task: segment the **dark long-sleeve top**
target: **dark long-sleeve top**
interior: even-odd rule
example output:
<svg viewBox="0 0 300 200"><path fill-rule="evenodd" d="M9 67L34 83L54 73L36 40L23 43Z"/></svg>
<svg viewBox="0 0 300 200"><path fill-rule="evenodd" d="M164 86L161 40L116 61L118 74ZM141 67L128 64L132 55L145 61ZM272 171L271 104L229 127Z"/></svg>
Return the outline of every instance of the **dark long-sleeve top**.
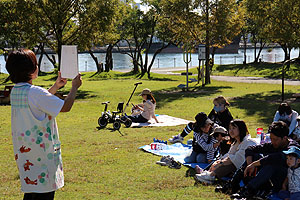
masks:
<svg viewBox="0 0 300 200"><path fill-rule="evenodd" d="M213 108L212 111L209 113L208 118L210 119L216 124L225 128L228 130L229 130L229 124L230 122L233 118L230 112L226 107L225 110L223 112L219 112L217 113Z"/></svg>
<svg viewBox="0 0 300 200"><path fill-rule="evenodd" d="M289 140L288 144L285 147L281 148L274 148L272 144L273 143L267 143L259 145L251 146L248 147L245 152L245 156L246 158L249 156L253 156L256 154L262 154L263 156L264 157L260 159L260 163L262 166L267 165L280 165L287 166L286 163L286 159L285 154L281 151L287 150L292 146L298 146L299 148L299 144L295 141L293 140Z"/></svg>

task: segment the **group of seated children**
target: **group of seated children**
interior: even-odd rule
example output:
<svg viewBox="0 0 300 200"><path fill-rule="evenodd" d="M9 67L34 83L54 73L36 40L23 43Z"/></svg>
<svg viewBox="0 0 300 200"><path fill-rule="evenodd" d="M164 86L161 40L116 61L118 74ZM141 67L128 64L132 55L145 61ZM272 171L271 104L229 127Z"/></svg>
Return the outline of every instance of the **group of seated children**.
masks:
<svg viewBox="0 0 300 200"><path fill-rule="evenodd" d="M245 199L256 197L265 198L272 193L278 193L278 198L295 200L300 198L300 148L299 144L300 126L300 119L297 112L293 110L287 103L281 103L275 115L273 123L269 127L268 131L271 142L259 144L250 136L248 129L244 121L239 119L233 119L231 114L228 109L229 103L222 95L214 99L214 108L208 116L202 112L197 114L194 121L188 124L181 133L169 139L170 143L181 142L193 130L193 141L191 154L185 158L185 162L190 163L209 163L208 167L204 170L197 165L195 169L196 174L195 177L196 181L210 184L218 180L222 185L217 187L216 191L232 194L232 198L239 199ZM229 177L229 181L222 181L222 177ZM242 180L245 187L239 187Z"/></svg>

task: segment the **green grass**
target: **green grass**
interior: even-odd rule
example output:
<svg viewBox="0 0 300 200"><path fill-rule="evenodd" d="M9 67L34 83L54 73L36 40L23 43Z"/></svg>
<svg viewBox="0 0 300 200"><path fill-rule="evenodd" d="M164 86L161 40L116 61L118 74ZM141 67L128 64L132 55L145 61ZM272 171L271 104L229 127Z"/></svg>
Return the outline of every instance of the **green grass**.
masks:
<svg viewBox="0 0 300 200"><path fill-rule="evenodd" d="M272 78L281 79L282 77L282 64L280 63L251 63L245 65L241 64L223 65L214 65L212 72L212 75L235 76L244 76L259 77ZM285 77L287 79L300 79L300 65L296 63L292 63L289 69L286 68ZM197 74L198 72L196 68L191 68L193 69L188 70L194 74ZM186 71L182 71L180 72L184 72Z"/></svg>
<svg viewBox="0 0 300 200"><path fill-rule="evenodd" d="M137 80L134 75L111 72L93 76L93 73L83 73L83 84L79 91L74 106L70 113L60 113L57 118L61 142L65 179L65 186L56 192L56 199L155 199L230 199L228 196L214 192L213 186L194 185L195 181L186 167L177 170L159 166L154 163L161 158L142 151L137 148L150 143L154 137L165 140L182 131L185 125L170 127L126 128L122 125L121 132L124 136L115 131L108 129L97 130L97 120L103 109L102 101L110 101L109 110L116 110L117 103L121 101L127 102ZM131 101L135 103L141 102L141 97L137 95L144 88L151 88L158 103L156 113L169 115L186 119L193 120L196 114L201 111L208 113L213 108L212 99L218 95L224 95L231 104L230 110L234 118L239 118L245 120L252 135L255 135L255 128L260 127L266 129L271 122L281 97L281 85L236 83L212 81L212 84L202 88L192 84L191 92L183 92L176 86L185 82L185 77L153 74L152 80L143 79ZM17 170L13 152L10 127L10 106L1 106L0 126L0 199L21 199L23 194L21 193ZM292 104L293 109L300 111L300 105L294 102L292 94L300 90L295 86L286 86L286 97ZM34 84L48 88L56 78L52 75L38 77ZM70 89L71 81L61 91L65 93ZM112 124L108 124L108 128L112 128ZM192 138L191 133L186 139Z"/></svg>

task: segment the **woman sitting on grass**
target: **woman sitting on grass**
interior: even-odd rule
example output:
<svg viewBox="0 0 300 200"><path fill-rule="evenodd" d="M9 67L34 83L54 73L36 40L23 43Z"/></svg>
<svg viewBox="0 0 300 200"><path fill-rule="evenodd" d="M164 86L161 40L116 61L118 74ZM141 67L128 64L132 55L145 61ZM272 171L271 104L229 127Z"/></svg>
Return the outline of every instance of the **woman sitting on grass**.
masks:
<svg viewBox="0 0 300 200"><path fill-rule="evenodd" d="M289 135L291 135L291 134L296 127L297 125L297 121L298 113L291 108L288 103L281 103L278 108L278 109L275 114L273 122L281 121L285 122L289 127Z"/></svg>
<svg viewBox="0 0 300 200"><path fill-rule="evenodd" d="M221 159L214 162L208 171L204 171L200 174L196 174L196 180L202 182L211 184L215 181L215 177L219 179L226 176L232 176L235 171L245 162L245 151L247 147L253 145L257 144L252 140L246 125L244 121L237 119L230 121L229 130L229 134L232 139L232 143L228 153Z"/></svg>
<svg viewBox="0 0 300 200"><path fill-rule="evenodd" d="M142 96L143 99L143 103L141 104L134 105L132 109L132 113L139 113L128 116L132 121L132 122L143 123L147 122L153 118L155 119L156 123L159 123L155 115L156 100L155 99L152 94L150 89L147 88L142 91L142 93L138 96Z"/></svg>
<svg viewBox="0 0 300 200"><path fill-rule="evenodd" d="M211 111L208 116L214 123L227 129L228 131L230 122L233 118L228 108L229 104L230 105L226 98L221 95L213 99L214 108Z"/></svg>

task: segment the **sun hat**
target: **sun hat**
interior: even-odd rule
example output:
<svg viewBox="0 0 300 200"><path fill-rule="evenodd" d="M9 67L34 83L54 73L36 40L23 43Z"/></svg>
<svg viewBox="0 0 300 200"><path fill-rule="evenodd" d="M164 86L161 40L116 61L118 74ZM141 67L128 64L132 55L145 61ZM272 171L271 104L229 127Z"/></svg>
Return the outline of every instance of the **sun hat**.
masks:
<svg viewBox="0 0 300 200"><path fill-rule="evenodd" d="M212 133L209 135L213 135L215 133L221 133L222 136L227 136L228 134L227 130L223 127L221 126L217 127L216 127Z"/></svg>
<svg viewBox="0 0 300 200"><path fill-rule="evenodd" d="M138 95L140 96L144 95L148 95L152 94L150 89L146 88Z"/></svg>
<svg viewBox="0 0 300 200"><path fill-rule="evenodd" d="M300 157L300 149L298 147L294 146L291 147L287 150L289 151L283 151L283 153L285 153L287 155L292 154L296 154L299 159Z"/></svg>
<svg viewBox="0 0 300 200"><path fill-rule="evenodd" d="M213 124L213 121L210 120L204 112L202 112L198 113L195 117L195 118L197 125L200 125L198 126L203 127L207 124Z"/></svg>

